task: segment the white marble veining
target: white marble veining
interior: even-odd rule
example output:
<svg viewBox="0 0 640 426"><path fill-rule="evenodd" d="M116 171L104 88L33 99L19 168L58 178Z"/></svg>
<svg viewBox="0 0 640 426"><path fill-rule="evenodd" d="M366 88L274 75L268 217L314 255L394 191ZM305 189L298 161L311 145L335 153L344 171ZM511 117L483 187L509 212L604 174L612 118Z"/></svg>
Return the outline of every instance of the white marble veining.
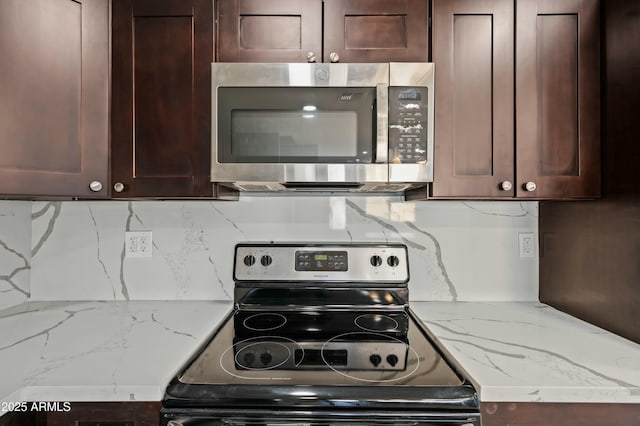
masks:
<svg viewBox="0 0 640 426"><path fill-rule="evenodd" d="M421 302L411 304L414 311L422 319L444 348L467 372L479 392L481 401L488 402L508 401L515 402L591 402L640 403L640 345L620 337L540 303L471 303Z"/></svg>
<svg viewBox="0 0 640 426"><path fill-rule="evenodd" d="M229 302L183 301L80 302L31 302L0 311L0 402L39 401L159 401L166 386L184 363L208 338L232 307ZM509 401L629 403L640 403L640 346L539 303L527 302L414 302L411 307L425 323L442 347L470 376L483 402Z"/></svg>
<svg viewBox="0 0 640 426"><path fill-rule="evenodd" d="M404 202L400 197L356 196L347 197L311 196L243 196L236 202L194 201L33 202L31 293L32 300L231 300L233 292L232 268L234 244L248 241L377 242L404 242L409 247L411 272L410 291L412 300L474 301L497 300L538 300L538 257L521 259L518 250L518 233L531 232L537 237L537 202L464 202L450 201ZM148 230L153 232L153 258L124 258L124 234L126 230Z"/></svg>
<svg viewBox="0 0 640 426"><path fill-rule="evenodd" d="M0 402L39 401L160 401L167 384L191 355L204 343L231 307L231 303L198 301L186 302L32 302L0 311Z"/></svg>
<svg viewBox="0 0 640 426"><path fill-rule="evenodd" d="M30 272L31 214L31 202L15 201L0 201L0 310L12 306L25 302L30 297Z"/></svg>

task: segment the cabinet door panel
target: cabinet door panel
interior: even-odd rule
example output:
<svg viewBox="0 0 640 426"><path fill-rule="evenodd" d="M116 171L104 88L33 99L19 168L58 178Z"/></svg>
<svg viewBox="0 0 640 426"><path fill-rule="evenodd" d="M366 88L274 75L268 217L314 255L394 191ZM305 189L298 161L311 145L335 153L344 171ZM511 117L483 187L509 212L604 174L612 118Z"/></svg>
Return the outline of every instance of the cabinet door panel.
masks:
<svg viewBox="0 0 640 426"><path fill-rule="evenodd" d="M340 62L419 62L428 60L428 2L424 0L325 0L324 45L324 62L331 62L331 53L338 54Z"/></svg>
<svg viewBox="0 0 640 426"><path fill-rule="evenodd" d="M220 0L218 4L219 38L218 60L222 62L307 62L307 53L312 52L320 63L322 55L322 0L299 0L294 2L287 0Z"/></svg>
<svg viewBox="0 0 640 426"><path fill-rule="evenodd" d="M435 151L434 168L435 174L432 192L433 197L513 197L514 190L500 190L500 183L506 181L513 182L514 171L513 78L513 3L508 0L433 0L433 60L436 66L435 117Z"/></svg>
<svg viewBox="0 0 640 426"><path fill-rule="evenodd" d="M45 422L47 426L66 426L70 425L81 426L155 426L159 424L160 418L160 402L73 402L71 405L71 410L67 412L61 411L51 411L43 414L47 416Z"/></svg>
<svg viewBox="0 0 640 426"><path fill-rule="evenodd" d="M612 403L554 403L532 402L491 402L489 403L481 403L482 425L487 426L599 426L603 425L612 426L624 426L637 424L640 417L640 405L636 404Z"/></svg>
<svg viewBox="0 0 640 426"><path fill-rule="evenodd" d="M568 198L597 197L600 193L600 136L599 9L598 0L569 0L560 2L552 0L517 0L516 43L516 123L518 196L537 198ZM525 191L522 186L527 182L534 182L537 187L535 191Z"/></svg>
<svg viewBox="0 0 640 426"><path fill-rule="evenodd" d="M115 0L113 15L114 38L113 81L112 182L124 183L124 191L114 196L133 197L145 196L160 197L194 197L212 195L209 181L210 131L210 65L213 55L213 13L211 1L201 0L168 0L160 2L149 0Z"/></svg>
<svg viewBox="0 0 640 426"><path fill-rule="evenodd" d="M98 197L107 195L108 167L109 21L109 0L35 0L27 4L19 0L2 0L0 7L0 83L0 194ZM90 181L102 182L103 189L96 192L89 190Z"/></svg>
<svg viewBox="0 0 640 426"><path fill-rule="evenodd" d="M178 142L191 140L191 119L193 112L191 87L193 83L191 64L192 42L192 16L162 17L151 17L139 16L135 18L133 34L135 45L133 57L134 67L134 95L135 117L134 138L135 178L149 178L169 176L190 178L190 170L189 145ZM168 61L162 59L166 52L171 52L172 60Z"/></svg>

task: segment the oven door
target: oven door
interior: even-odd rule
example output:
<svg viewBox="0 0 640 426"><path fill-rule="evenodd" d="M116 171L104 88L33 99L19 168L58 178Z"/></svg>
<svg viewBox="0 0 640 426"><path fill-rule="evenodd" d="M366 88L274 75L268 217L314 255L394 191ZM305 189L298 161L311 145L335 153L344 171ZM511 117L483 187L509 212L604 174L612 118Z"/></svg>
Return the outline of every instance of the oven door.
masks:
<svg viewBox="0 0 640 426"><path fill-rule="evenodd" d="M194 409L179 413L172 410L163 410L161 426L288 426L416 426L480 426L480 415L476 412L444 412L440 411L429 413L366 410L366 412L358 411L317 411L281 410L274 411L262 410L244 410L240 412L210 411L206 409Z"/></svg>
<svg viewBox="0 0 640 426"><path fill-rule="evenodd" d="M263 64L213 63L212 68L212 182L279 182L283 183L362 182L386 182L388 178L388 92L389 64Z"/></svg>

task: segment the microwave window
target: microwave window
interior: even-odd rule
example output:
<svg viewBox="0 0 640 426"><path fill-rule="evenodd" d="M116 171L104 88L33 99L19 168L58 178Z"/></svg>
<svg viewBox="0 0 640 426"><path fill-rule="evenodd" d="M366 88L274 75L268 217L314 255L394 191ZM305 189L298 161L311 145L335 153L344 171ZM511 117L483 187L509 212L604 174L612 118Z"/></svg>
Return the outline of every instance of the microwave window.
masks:
<svg viewBox="0 0 640 426"><path fill-rule="evenodd" d="M217 148L219 161L232 163L372 163L374 158L375 120L375 88L360 87L218 87L216 99L217 119Z"/></svg>
<svg viewBox="0 0 640 426"><path fill-rule="evenodd" d="M263 157L293 158L308 157L357 157L357 114L352 111L335 112L329 111L311 111L236 110L231 112L232 144L231 149L232 155L246 159L258 160Z"/></svg>

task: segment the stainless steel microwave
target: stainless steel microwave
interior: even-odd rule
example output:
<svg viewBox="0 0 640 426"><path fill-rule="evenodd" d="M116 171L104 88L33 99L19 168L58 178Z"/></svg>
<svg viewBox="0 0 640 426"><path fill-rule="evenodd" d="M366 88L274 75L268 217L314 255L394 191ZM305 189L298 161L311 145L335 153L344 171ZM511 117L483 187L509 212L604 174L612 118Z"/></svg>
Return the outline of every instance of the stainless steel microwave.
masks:
<svg viewBox="0 0 640 426"><path fill-rule="evenodd" d="M212 63L212 149L211 182L239 190L256 191L319 190L342 191L399 192L433 181L433 134L434 64L428 63Z"/></svg>

